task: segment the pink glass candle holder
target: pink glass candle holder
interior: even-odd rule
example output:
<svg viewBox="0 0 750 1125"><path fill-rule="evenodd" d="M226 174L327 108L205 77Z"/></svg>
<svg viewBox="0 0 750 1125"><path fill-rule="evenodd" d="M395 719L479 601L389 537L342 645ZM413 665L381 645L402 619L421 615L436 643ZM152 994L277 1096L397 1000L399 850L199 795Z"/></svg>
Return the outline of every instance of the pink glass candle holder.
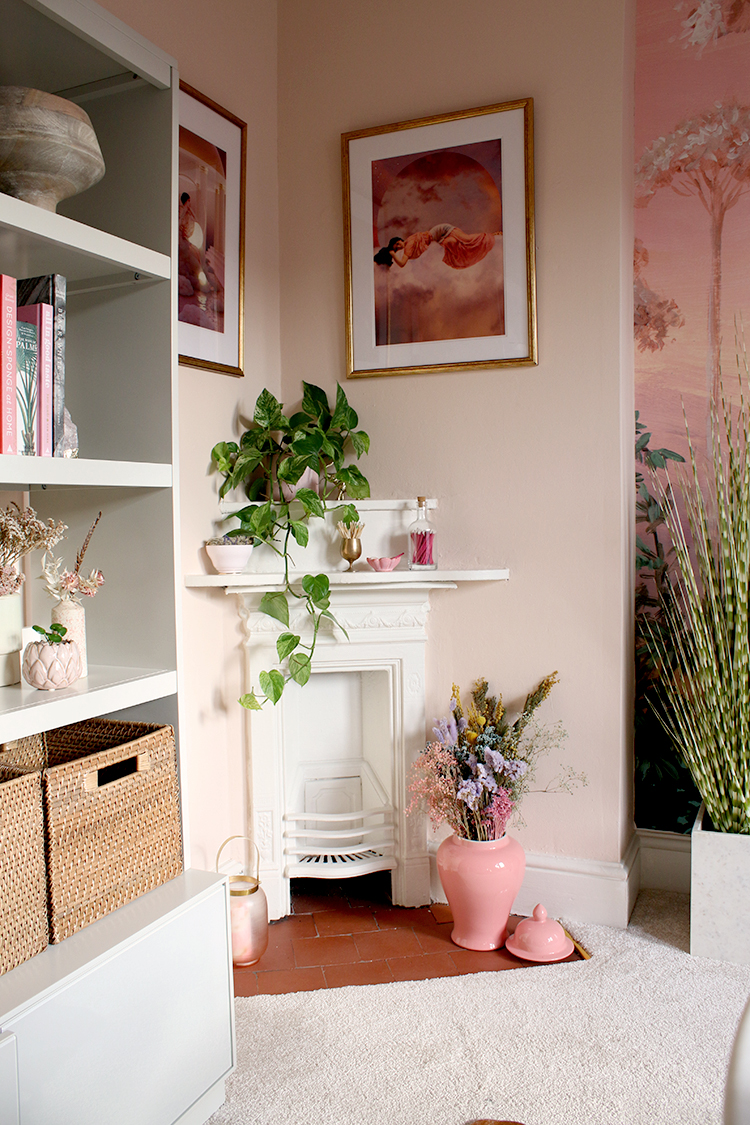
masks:
<svg viewBox="0 0 750 1125"><path fill-rule="evenodd" d="M244 840L252 844L255 858L250 870L241 866L241 872L229 874L232 961L236 966L254 965L262 956L268 946L268 912L266 896L260 885L259 876L259 853L256 845L249 838L240 835L229 837L221 846L217 855L216 870L220 872L219 861L222 851L231 840Z"/></svg>

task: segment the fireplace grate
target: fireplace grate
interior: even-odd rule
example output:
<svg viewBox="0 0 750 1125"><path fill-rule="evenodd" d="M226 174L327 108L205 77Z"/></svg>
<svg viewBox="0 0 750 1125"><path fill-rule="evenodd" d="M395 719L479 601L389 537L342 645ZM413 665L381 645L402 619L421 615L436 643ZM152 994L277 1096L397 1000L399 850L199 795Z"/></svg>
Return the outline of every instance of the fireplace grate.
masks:
<svg viewBox="0 0 750 1125"><path fill-rule="evenodd" d="M382 870L392 870L398 865L395 856L395 833L392 808L387 805L377 808L346 813L327 814L315 813L285 815L285 837L286 877L303 876L325 878L338 878L360 875Z"/></svg>

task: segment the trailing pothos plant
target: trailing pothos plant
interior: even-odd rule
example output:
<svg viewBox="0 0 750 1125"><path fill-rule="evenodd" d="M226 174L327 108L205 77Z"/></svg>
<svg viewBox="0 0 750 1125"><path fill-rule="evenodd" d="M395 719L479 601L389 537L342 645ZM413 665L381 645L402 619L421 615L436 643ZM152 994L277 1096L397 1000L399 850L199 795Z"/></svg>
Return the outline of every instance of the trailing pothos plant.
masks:
<svg viewBox="0 0 750 1125"><path fill-rule="evenodd" d="M357 466L345 463L352 452L358 458L369 451L369 436L358 428L358 417L341 386L337 384L336 402L332 410L324 389L304 381L301 408L287 417L281 404L269 390L263 390L255 403L252 421L238 442L219 442L212 450L212 462L224 476L219 497L241 487L251 503L226 518L236 518L240 525L227 533L229 539L251 536L255 545L266 544L284 560L283 590L265 592L259 609L287 627L278 637L276 646L280 667L260 674L260 699L253 689L239 699L245 708L258 710L267 702L277 703L290 679L302 686L310 677L312 659L323 617L338 624L330 610L330 583L326 574L304 574L298 589L290 581L291 546L306 547L309 537L308 520L324 517L328 499L336 501L335 518L348 524L359 520L355 505L343 501L369 498L369 483ZM302 601L312 620L312 636L309 645L289 629L290 606Z"/></svg>

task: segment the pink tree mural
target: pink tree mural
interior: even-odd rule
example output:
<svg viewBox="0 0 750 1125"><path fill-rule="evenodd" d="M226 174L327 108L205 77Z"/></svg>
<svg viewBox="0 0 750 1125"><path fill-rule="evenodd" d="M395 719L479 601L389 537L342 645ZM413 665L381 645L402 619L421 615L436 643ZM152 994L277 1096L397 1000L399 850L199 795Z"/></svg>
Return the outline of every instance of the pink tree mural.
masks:
<svg viewBox="0 0 750 1125"><path fill-rule="evenodd" d="M682 123L674 132L659 138L644 153L636 168L636 206L646 206L660 188L669 187L679 196L697 198L707 213L710 225L711 271L708 294L708 352L706 364L709 393L718 396L721 366L721 316L722 238L725 216L750 187L750 107L737 104L717 104L713 109Z"/></svg>

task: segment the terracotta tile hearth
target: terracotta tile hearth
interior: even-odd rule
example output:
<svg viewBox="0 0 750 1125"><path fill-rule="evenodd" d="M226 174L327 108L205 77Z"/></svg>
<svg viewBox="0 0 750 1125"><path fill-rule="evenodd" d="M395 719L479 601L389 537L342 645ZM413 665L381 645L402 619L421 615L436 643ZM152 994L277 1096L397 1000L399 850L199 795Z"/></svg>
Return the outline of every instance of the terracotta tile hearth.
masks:
<svg viewBox="0 0 750 1125"><path fill-rule="evenodd" d="M234 969L235 995L242 996L300 991L407 980L416 980L525 967L529 964L504 951L476 952L462 949L451 942L452 918L448 906L438 903L415 909L395 907L390 902L390 880L387 872L339 881L296 879L292 882L292 915L270 924L268 950L255 966ZM579 959L576 951L567 960Z"/></svg>

